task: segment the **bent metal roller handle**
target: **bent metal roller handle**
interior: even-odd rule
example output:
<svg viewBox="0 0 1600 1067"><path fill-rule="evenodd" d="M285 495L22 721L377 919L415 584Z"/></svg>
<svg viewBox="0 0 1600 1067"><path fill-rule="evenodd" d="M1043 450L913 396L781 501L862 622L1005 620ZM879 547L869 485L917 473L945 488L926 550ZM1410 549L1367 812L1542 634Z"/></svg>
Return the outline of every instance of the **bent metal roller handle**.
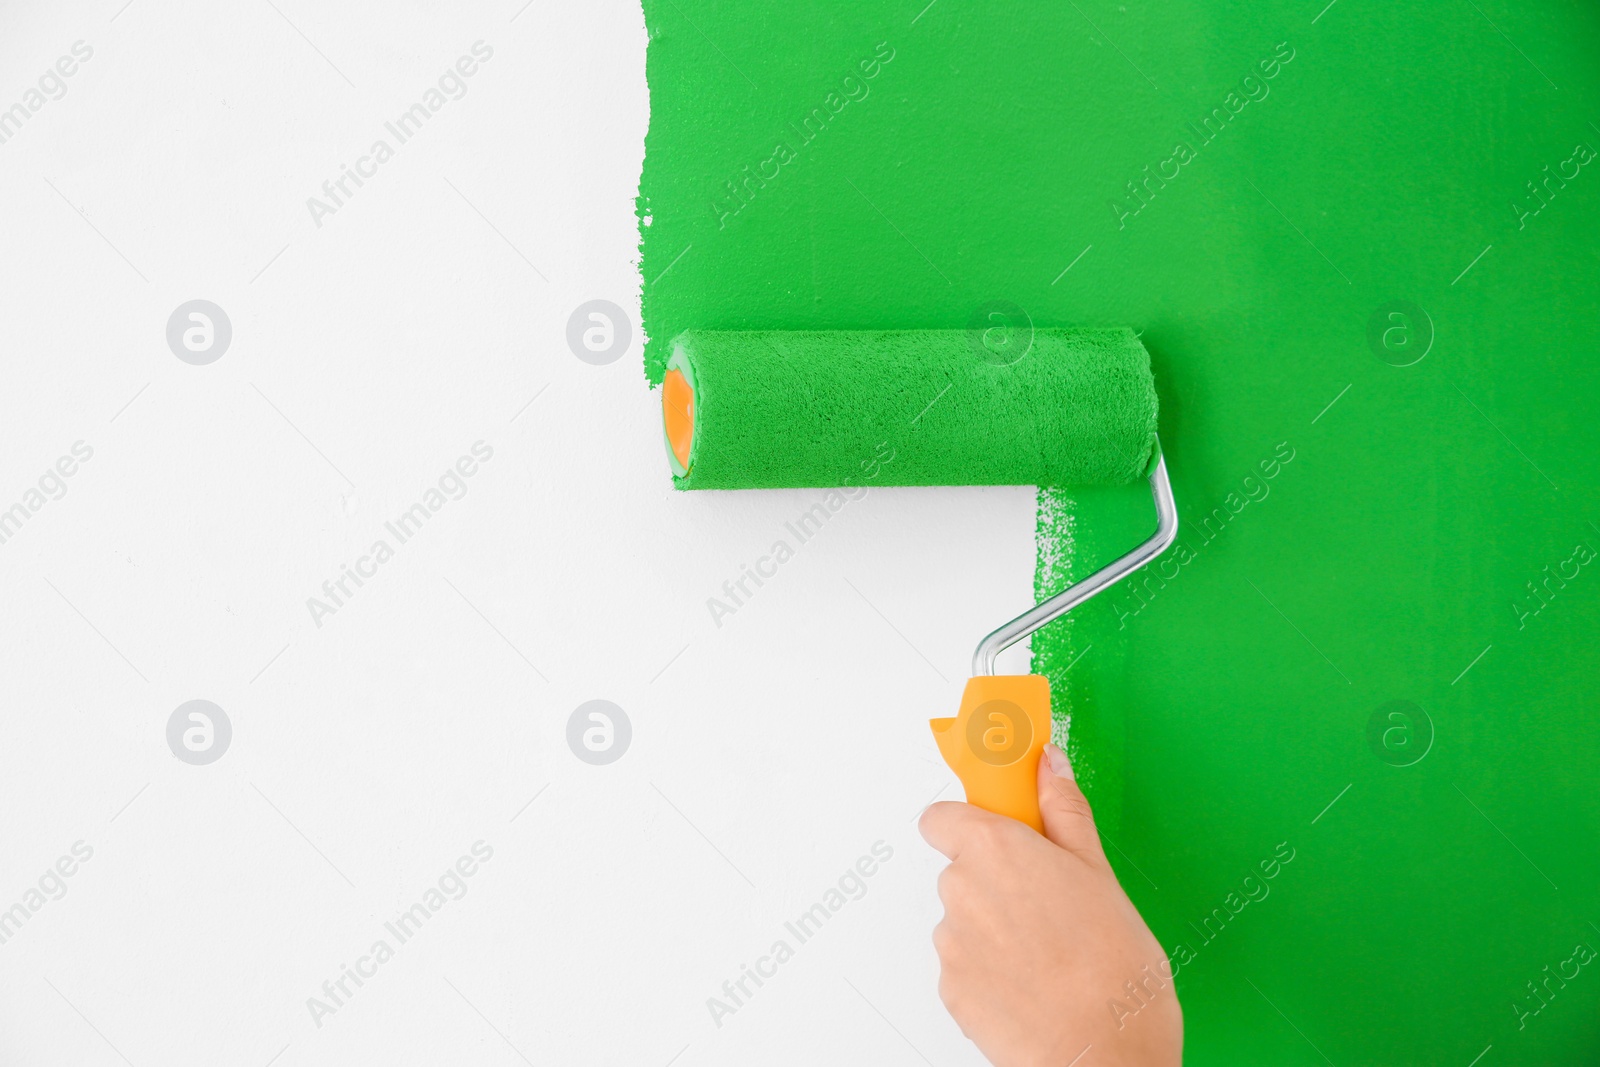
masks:
<svg viewBox="0 0 1600 1067"><path fill-rule="evenodd" d="M1049 681L1041 675L994 676L995 657L1002 651L1155 559L1172 543L1177 533L1178 517L1164 460L1158 449L1148 478L1157 514L1157 527L1152 536L1133 550L987 635L974 651L972 671L956 717L929 720L942 755L961 780L969 803L1023 822L1042 832L1043 826L1038 802L1037 765L1044 743L1050 739L1052 723Z"/></svg>
<svg viewBox="0 0 1600 1067"><path fill-rule="evenodd" d="M823 331L686 331L673 339L662 382L663 434L676 489L949 485L1117 485L1148 477L1156 501L1158 530L1145 544L990 634L979 646L957 716L930 721L942 755L963 782L969 802L1041 828L1035 780L1038 756L1051 733L1050 690L1043 675L994 676L995 655L1159 555L1175 536L1177 518L1156 434L1157 401L1147 352L1131 329L1034 329L1029 343L998 358L962 330Z"/></svg>

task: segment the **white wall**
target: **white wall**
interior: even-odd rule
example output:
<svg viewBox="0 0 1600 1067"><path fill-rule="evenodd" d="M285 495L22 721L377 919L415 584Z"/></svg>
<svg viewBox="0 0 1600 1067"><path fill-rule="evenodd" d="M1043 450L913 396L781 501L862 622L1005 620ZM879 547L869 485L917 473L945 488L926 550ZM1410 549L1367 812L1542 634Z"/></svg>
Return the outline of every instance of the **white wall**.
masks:
<svg viewBox="0 0 1600 1067"><path fill-rule="evenodd" d="M736 613L715 626L705 604L822 493L675 494L669 486L655 407L640 370L634 198L648 113L642 16L631 3L312 4L302 0L98 0L92 4L8 3L0 14L0 109L16 103L80 40L93 52L0 148L6 230L0 264L0 506L27 514L1 546L0 909L23 905L0 951L0 1064L458 1064L979 1063L936 1000L936 857L916 836L913 817L934 796L959 797L924 722L953 710L975 641L1030 600L1032 490L878 490L844 508ZM568 716L591 699L613 700L631 720L631 746L608 766L583 763L567 745ZM617 362L591 366L568 350L568 316L594 298L625 308L633 337ZM233 338L214 363L191 366L168 348L168 316L195 298L224 309ZM220 759L192 766L168 748L169 717L196 698L223 708L233 735ZM384 129L480 39L494 53L405 145ZM881 840L893 855L807 944L784 929ZM384 529L479 441L493 454L406 544ZM384 929L481 840L493 854L406 944ZM796 953L719 1028L705 1002L782 938ZM381 137L395 154L317 226L306 202ZM306 602L382 537L395 552L333 613L314 620ZM395 954L317 1025L307 1003L382 938ZM58 483L46 473L77 444L93 454Z"/></svg>

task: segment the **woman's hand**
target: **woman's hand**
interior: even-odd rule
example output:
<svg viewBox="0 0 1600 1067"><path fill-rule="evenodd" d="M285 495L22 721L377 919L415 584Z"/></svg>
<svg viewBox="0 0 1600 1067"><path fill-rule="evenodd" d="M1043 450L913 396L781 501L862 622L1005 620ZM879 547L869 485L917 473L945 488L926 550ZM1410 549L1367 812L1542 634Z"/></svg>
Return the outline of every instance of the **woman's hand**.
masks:
<svg viewBox="0 0 1600 1067"><path fill-rule="evenodd" d="M918 824L925 839L951 861L937 883L946 914L932 935L941 963L940 997L958 1025L996 1067L1103 1067L1122 1064L1155 1067L1182 1064L1182 1020L1167 958L1116 879L1102 849L1090 807L1073 778L1066 756L1054 745L1047 745L1038 768L1039 801L1046 833L1042 837L1023 824L964 803L942 802L928 807Z"/></svg>

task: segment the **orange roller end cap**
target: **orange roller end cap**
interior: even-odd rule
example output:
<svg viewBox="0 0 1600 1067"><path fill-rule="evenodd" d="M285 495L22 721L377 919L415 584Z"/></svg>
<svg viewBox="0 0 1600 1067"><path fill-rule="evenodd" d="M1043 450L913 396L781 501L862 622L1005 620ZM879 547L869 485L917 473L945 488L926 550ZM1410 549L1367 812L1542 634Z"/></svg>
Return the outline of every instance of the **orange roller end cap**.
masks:
<svg viewBox="0 0 1600 1067"><path fill-rule="evenodd" d="M694 412L695 393L686 376L676 368L667 371L663 383L662 396L664 427L669 447L678 463L683 469L688 470L694 434Z"/></svg>

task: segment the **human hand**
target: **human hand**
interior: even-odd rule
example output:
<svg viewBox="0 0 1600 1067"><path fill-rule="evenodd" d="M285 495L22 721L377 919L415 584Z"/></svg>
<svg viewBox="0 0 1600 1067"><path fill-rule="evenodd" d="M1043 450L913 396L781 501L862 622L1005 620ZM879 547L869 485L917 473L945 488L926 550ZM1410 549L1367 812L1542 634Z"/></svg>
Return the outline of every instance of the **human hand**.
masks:
<svg viewBox="0 0 1600 1067"><path fill-rule="evenodd" d="M1131 1065L1162 1067L1182 1064L1182 1018L1166 956L1118 882L1103 851L1088 802L1074 780L1066 756L1051 743L1039 760L1038 781L1043 837L1022 823L961 802L939 802L926 809L918 825L926 841L951 860L937 883L946 914L932 934L941 963L940 998L961 1029L996 1067L1049 1067Z"/></svg>

